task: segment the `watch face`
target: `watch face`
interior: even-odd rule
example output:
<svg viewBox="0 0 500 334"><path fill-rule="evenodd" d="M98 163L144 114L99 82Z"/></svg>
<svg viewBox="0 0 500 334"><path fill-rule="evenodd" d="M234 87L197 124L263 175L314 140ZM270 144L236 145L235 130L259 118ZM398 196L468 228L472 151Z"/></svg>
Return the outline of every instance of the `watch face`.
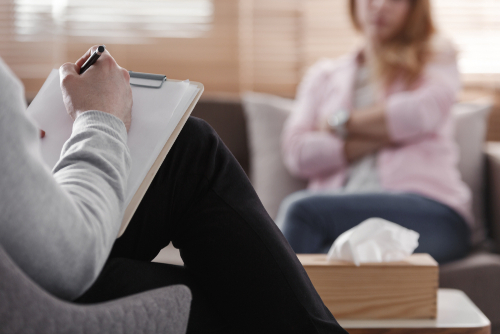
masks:
<svg viewBox="0 0 500 334"><path fill-rule="evenodd" d="M328 119L328 124L333 128L337 127L339 124L339 119L337 113L330 115Z"/></svg>
<svg viewBox="0 0 500 334"><path fill-rule="evenodd" d="M338 111L329 116L327 119L328 124L335 133L342 138L346 138L345 137L347 133L346 132L345 125L349 119L350 115L346 110L338 110Z"/></svg>
<svg viewBox="0 0 500 334"><path fill-rule="evenodd" d="M343 110L339 110L328 117L328 124L333 128L337 127L345 123L347 120L348 115L345 114L347 113Z"/></svg>
<svg viewBox="0 0 500 334"><path fill-rule="evenodd" d="M347 111L343 110L340 110L333 114L332 121L334 118L335 125L337 126L345 124L348 120L349 118L349 114Z"/></svg>

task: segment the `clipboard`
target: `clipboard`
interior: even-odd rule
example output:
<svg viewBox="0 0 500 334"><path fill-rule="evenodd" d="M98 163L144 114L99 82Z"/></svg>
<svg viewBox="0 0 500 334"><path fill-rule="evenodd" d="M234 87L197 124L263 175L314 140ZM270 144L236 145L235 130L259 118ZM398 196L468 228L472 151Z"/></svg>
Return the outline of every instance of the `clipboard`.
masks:
<svg viewBox="0 0 500 334"><path fill-rule="evenodd" d="M132 86L148 88L155 89L160 89L165 81L167 81L167 77L165 75L145 73L129 71L130 81L130 85ZM150 85L146 84L148 82L153 82Z"/></svg>
<svg viewBox="0 0 500 334"><path fill-rule="evenodd" d="M155 161L127 207L125 210L120 230L117 238L123 234L149 187L159 169L178 136L204 91L204 85L198 82L189 81L190 83L197 86L199 90L195 97L187 109ZM160 89L167 78L163 75L135 72L129 71L131 79L131 85L139 87L143 87L151 89ZM160 82L152 86L145 85L144 83L132 83L133 78ZM180 80L176 80L168 79L169 81L180 82Z"/></svg>
<svg viewBox="0 0 500 334"><path fill-rule="evenodd" d="M196 82L167 79L165 75L134 72L129 72L134 100L132 110L134 119L129 130L127 142L132 158L132 165L125 195L125 210L117 238L123 234L152 181L172 146L200 98L204 90L203 84ZM44 129L47 134L41 141L40 146L42 157L47 166L52 169L59 160L63 145L70 138L72 133L73 121L66 112L59 83L59 71L54 69L50 74L37 95L28 108L27 113L40 129Z"/></svg>

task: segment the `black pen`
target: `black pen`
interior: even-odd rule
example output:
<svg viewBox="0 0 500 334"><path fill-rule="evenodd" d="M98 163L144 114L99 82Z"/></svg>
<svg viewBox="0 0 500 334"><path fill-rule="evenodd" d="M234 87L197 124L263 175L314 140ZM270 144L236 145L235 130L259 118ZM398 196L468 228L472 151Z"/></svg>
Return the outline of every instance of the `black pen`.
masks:
<svg viewBox="0 0 500 334"><path fill-rule="evenodd" d="M105 50L105 46L103 45L102 45L97 48L97 49L87 60L82 66L80 70L80 74L83 74L89 67L93 65Z"/></svg>

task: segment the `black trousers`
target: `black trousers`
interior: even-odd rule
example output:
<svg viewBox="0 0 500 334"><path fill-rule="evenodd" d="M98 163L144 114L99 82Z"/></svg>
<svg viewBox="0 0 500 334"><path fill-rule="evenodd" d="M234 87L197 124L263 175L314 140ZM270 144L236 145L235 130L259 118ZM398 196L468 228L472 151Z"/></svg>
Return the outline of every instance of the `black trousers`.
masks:
<svg viewBox="0 0 500 334"><path fill-rule="evenodd" d="M173 284L185 284L191 289L193 296L187 333L346 333L337 323L318 295L292 249L264 208L243 170L212 128L202 120L191 117L186 124L154 179L125 233L116 241L104 269L92 287L75 302L92 303L105 301ZM185 266L151 263L161 249L171 242L179 250Z"/></svg>

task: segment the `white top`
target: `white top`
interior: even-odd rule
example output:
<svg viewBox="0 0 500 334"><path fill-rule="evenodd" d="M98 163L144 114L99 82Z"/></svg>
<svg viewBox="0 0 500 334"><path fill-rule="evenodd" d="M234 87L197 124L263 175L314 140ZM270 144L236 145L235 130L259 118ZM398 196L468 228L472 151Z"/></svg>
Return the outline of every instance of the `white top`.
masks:
<svg viewBox="0 0 500 334"><path fill-rule="evenodd" d="M350 193L357 193L361 192L365 193L370 192L380 192L384 190L381 186L376 165L377 161L376 153L366 156L355 162L350 165L344 191ZM354 109L360 109L372 106L374 104L376 95L376 87L370 77L370 72L368 66L360 66L356 74L354 95L353 98L353 105Z"/></svg>
<svg viewBox="0 0 500 334"><path fill-rule="evenodd" d="M468 297L465 293L459 290L451 289L439 289L437 303L437 319L433 320L404 319L384 320L349 320L337 319L340 325L346 329L359 328L482 328L490 326L490 321Z"/></svg>

